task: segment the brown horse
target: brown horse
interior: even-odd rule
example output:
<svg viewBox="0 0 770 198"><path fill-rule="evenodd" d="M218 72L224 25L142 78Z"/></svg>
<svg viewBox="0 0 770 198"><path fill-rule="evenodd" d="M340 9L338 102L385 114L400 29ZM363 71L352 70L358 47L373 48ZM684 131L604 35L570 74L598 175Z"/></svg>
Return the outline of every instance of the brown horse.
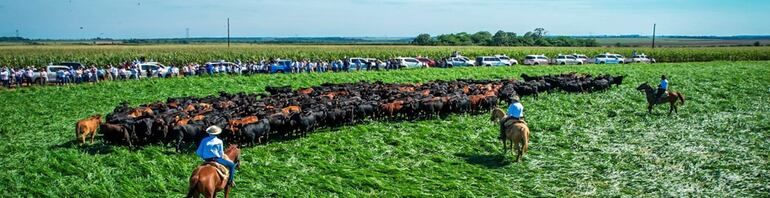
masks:
<svg viewBox="0 0 770 198"><path fill-rule="evenodd" d="M101 123L101 115L97 114L88 118L81 120L76 123L76 139L80 139L81 140L81 144L84 144L88 135L91 135L91 144L93 144L94 140L94 138Z"/></svg>
<svg viewBox="0 0 770 198"><path fill-rule="evenodd" d="M198 166L193 172L189 180L189 184L187 197L197 197L201 194L208 198L212 198L216 196L216 193L224 189L224 196L228 198L231 188L228 184L227 177L222 178L218 175L216 166L207 163ZM237 145L231 144L225 151L226 159L231 159L236 165L236 169L240 170L240 156L241 152Z"/></svg>
<svg viewBox="0 0 770 198"><path fill-rule="evenodd" d="M511 150L516 148L516 160L517 162L521 160L529 149L529 128L526 122L518 120L509 120L503 125L505 137L502 138L503 144L503 152L507 153L509 149L507 148L506 141L507 140L511 142Z"/></svg>
<svg viewBox="0 0 770 198"><path fill-rule="evenodd" d="M509 149L507 147L506 140L510 141L511 150L515 149L517 154L516 157L516 161L520 161L524 154L528 151L529 137L530 131L525 121L517 120L509 120L505 122L502 128L501 135L505 133L505 137L501 137L504 153L507 153Z"/></svg>
<svg viewBox="0 0 770 198"><path fill-rule="evenodd" d="M676 112L678 114L677 106L676 105L677 99L679 100L681 105L684 105L685 100L683 94L678 92L668 92L658 99L655 94L656 91L649 85L645 82L637 87L637 90L645 92L646 98L648 105L647 109L650 114L654 105L659 104L669 103L670 107L668 115L670 116L672 112Z"/></svg>
<svg viewBox="0 0 770 198"><path fill-rule="evenodd" d="M498 123L504 119L506 115L505 111L499 108L495 108L492 110L492 114L490 120L490 121L494 123Z"/></svg>

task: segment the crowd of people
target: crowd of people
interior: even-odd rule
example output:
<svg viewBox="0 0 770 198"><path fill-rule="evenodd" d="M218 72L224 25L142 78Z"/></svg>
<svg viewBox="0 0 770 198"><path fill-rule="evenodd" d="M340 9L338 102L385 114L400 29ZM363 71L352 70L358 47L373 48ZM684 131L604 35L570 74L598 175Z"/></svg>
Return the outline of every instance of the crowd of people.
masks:
<svg viewBox="0 0 770 198"><path fill-rule="evenodd" d="M89 83L94 83L107 80L136 80L155 77L164 78L207 75L211 76L224 74L245 75L264 73L306 73L329 72L345 72L365 70L390 70L399 68L399 62L395 60L382 61L374 59L356 59L352 62L348 58L329 61L318 60L314 61L305 60L295 61L275 59L243 62L239 60L235 62L227 62L223 61L204 63L206 64L191 63L184 65L168 65L160 68L157 63L137 60L118 64L111 64L100 67L96 65L77 67L70 66L51 68L50 72L47 66L38 67L34 66L15 68L4 66L0 70L0 77L3 87L7 88L49 84L62 85Z"/></svg>

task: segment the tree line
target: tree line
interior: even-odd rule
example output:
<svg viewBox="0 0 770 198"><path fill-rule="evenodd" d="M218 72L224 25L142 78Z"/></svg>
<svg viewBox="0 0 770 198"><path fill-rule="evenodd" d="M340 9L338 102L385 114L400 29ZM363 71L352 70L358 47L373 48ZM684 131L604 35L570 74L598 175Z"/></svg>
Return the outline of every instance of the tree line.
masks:
<svg viewBox="0 0 770 198"><path fill-rule="evenodd" d="M547 31L542 28L536 28L535 30L528 32L520 36L513 32L507 32L500 30L493 35L489 32L485 31L481 31L471 34L463 32L452 34L444 34L433 37L428 34L420 34L410 43L414 45L428 45L451 46L539 46L556 46L577 47L581 46L586 47L592 47L599 46L598 42L592 38L581 39L564 36L552 37L546 36Z"/></svg>

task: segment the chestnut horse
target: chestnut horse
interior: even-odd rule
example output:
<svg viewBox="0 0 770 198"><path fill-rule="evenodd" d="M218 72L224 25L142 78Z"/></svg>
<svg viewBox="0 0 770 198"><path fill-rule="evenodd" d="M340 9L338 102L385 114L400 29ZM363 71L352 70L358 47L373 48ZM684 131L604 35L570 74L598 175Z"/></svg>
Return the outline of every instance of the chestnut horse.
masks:
<svg viewBox="0 0 770 198"><path fill-rule="evenodd" d="M647 109L650 114L654 105L659 104L669 103L670 107L668 115L671 115L672 111L678 113L677 107L676 105L677 99L679 100L681 105L684 105L685 100L683 94L678 92L668 92L659 99L655 98L656 94L655 93L656 91L649 85L645 82L637 87L636 89L640 91L645 91L646 98L648 105Z"/></svg>
<svg viewBox="0 0 770 198"><path fill-rule="evenodd" d="M495 108L492 110L492 114L490 120L490 121L494 123L500 123L506 116L506 112L499 108Z"/></svg>
<svg viewBox="0 0 770 198"><path fill-rule="evenodd" d="M508 120L503 125L501 133L501 140L503 144L503 148L504 154L508 152L506 141L510 141L510 150L515 149L516 153L516 162L520 161L523 157L523 155L527 153L528 149L530 131L526 123L526 122L518 120ZM502 135L506 135L503 137Z"/></svg>
<svg viewBox="0 0 770 198"><path fill-rule="evenodd" d="M193 172L189 180L189 184L187 197L197 197L201 194L208 198L212 198L216 196L216 193L224 189L224 196L227 198L231 189L227 182L227 176L221 179L217 172L217 168L207 163L198 166ZM236 169L240 170L240 156L241 152L236 144L231 144L225 151L226 159L231 159L236 165Z"/></svg>

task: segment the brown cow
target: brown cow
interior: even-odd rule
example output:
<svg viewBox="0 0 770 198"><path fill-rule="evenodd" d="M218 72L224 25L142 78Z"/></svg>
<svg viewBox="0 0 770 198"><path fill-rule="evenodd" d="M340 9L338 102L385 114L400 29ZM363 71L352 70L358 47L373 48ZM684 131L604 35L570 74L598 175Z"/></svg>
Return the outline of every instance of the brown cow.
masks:
<svg viewBox="0 0 770 198"><path fill-rule="evenodd" d="M148 107L137 107L139 108L132 109L129 113L128 117L130 118L134 118L143 116L147 115L152 116L154 115L154 113L152 109Z"/></svg>
<svg viewBox="0 0 770 198"><path fill-rule="evenodd" d="M284 115L288 115L295 112L301 112L301 108L298 106L289 106L287 107L286 107L281 110Z"/></svg>
<svg viewBox="0 0 770 198"><path fill-rule="evenodd" d="M195 106L191 104L187 105L182 111L187 112L192 112L196 110Z"/></svg>
<svg viewBox="0 0 770 198"><path fill-rule="evenodd" d="M487 97L484 95L471 95L469 98L471 104L471 108L473 111L477 111L479 108L479 104Z"/></svg>
<svg viewBox="0 0 770 198"><path fill-rule="evenodd" d="M239 127L258 122L259 120L257 116L249 116L240 119L236 119L230 120L229 119L227 129L234 133L236 133Z"/></svg>
<svg viewBox="0 0 770 198"><path fill-rule="evenodd" d="M381 104L380 106L381 112L390 117L392 117L398 113L403 106L404 101L393 101L395 102Z"/></svg>
<svg viewBox="0 0 770 198"><path fill-rule="evenodd" d="M312 88L306 88L304 89L299 89L298 88L297 93L302 94L308 95L312 93L315 90Z"/></svg>
<svg viewBox="0 0 770 198"><path fill-rule="evenodd" d="M188 124L190 120L189 118L184 118L186 119L180 119L176 121L176 125L174 126L179 126L186 125Z"/></svg>
<svg viewBox="0 0 770 198"><path fill-rule="evenodd" d="M91 135L91 144L93 144L97 131L98 128L101 123L101 115L97 114L87 118L76 122L76 139L80 139L81 140L81 144L84 144L88 135Z"/></svg>
<svg viewBox="0 0 770 198"><path fill-rule="evenodd" d="M194 121L200 121L204 119L205 119L205 115L199 114L200 115L196 115L191 119Z"/></svg>

